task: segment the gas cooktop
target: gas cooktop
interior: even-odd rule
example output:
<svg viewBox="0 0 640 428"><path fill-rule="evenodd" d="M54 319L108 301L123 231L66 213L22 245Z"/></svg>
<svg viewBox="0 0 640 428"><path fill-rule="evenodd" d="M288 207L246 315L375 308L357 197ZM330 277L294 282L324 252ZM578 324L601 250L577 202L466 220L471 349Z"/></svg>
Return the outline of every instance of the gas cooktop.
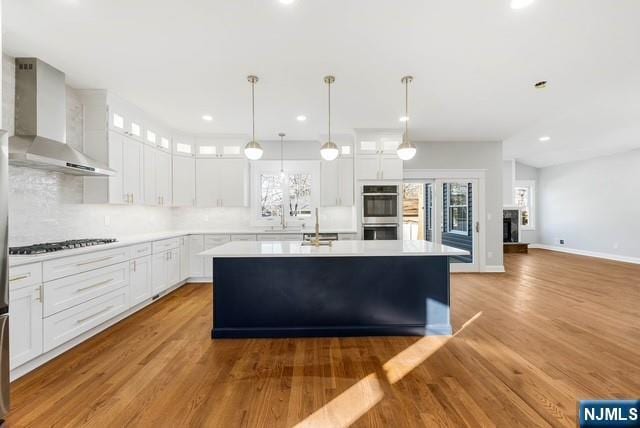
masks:
<svg viewBox="0 0 640 428"><path fill-rule="evenodd" d="M82 239L78 240L71 240L58 242L44 243L18 247L9 247L9 255L33 255L59 251L64 250L99 245L117 242L117 239Z"/></svg>

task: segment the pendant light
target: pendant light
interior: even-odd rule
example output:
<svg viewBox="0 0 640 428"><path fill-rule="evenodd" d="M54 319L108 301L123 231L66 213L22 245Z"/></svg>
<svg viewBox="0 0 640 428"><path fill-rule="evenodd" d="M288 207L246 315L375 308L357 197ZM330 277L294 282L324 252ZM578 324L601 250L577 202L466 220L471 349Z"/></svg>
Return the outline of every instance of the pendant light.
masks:
<svg viewBox="0 0 640 428"><path fill-rule="evenodd" d="M404 117L408 120L405 120L405 131L402 143L398 146L397 151L398 157L404 161L412 159L415 155L417 151L415 144L410 141L408 123L409 125L408 98L408 85L412 82L413 78L412 76L406 76L401 79L401 81L405 86L405 115Z"/></svg>
<svg viewBox="0 0 640 428"><path fill-rule="evenodd" d="M246 78L251 83L252 105L252 140L245 145L244 150L245 155L248 159L253 160L258 160L262 157L263 153L263 149L255 137L255 102L254 91L255 85L259 80L257 76L251 75Z"/></svg>
<svg viewBox="0 0 640 428"><path fill-rule="evenodd" d="M285 178L286 177L284 169L284 144L283 140L286 135L285 133L281 132L277 135L279 135L281 141L280 148L281 153L280 154L281 162L280 177L283 182Z"/></svg>
<svg viewBox="0 0 640 428"><path fill-rule="evenodd" d="M331 84L335 82L335 76L325 76L324 81L328 87L328 140L322 145L320 150L321 156L324 160L331 161L335 160L339 156L339 151L338 147L335 143L331 141Z"/></svg>

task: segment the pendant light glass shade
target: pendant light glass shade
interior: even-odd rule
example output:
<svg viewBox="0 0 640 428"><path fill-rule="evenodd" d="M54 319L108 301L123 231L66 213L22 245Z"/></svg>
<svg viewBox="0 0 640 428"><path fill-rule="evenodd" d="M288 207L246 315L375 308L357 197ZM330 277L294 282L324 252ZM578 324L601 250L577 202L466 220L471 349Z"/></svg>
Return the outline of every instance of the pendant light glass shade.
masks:
<svg viewBox="0 0 640 428"><path fill-rule="evenodd" d="M331 141L326 141L321 147L320 152L323 159L329 161L335 160L339 155L339 148L335 143Z"/></svg>
<svg viewBox="0 0 640 428"><path fill-rule="evenodd" d="M416 155L417 149L414 143L411 142L409 136L409 120L405 120L405 131L403 141L397 148L397 154L400 159L404 161L410 160ZM408 105L408 85L412 82L413 78L412 76L406 76L401 79L401 81L405 86L405 118L409 118Z"/></svg>
<svg viewBox="0 0 640 428"><path fill-rule="evenodd" d="M263 149L260 144L256 141L251 141L245 145L244 150L245 156L250 160L258 160L262 157L263 153Z"/></svg>
<svg viewBox="0 0 640 428"><path fill-rule="evenodd" d="M409 141L403 141L397 148L397 154L400 159L404 161L411 160L415 155L417 151L416 145Z"/></svg>
<svg viewBox="0 0 640 428"><path fill-rule="evenodd" d="M255 100L254 91L255 85L259 80L257 76L250 75L246 79L251 83L252 105L252 140L245 145L244 150L245 156L250 160L258 160L262 157L263 153L263 149L255 137Z"/></svg>
<svg viewBox="0 0 640 428"><path fill-rule="evenodd" d="M332 161L336 159L339 155L339 149L337 145L331 140L331 84L335 82L335 76L325 76L323 81L327 84L328 90L328 138L326 142L321 146L320 153L322 158L327 161Z"/></svg>

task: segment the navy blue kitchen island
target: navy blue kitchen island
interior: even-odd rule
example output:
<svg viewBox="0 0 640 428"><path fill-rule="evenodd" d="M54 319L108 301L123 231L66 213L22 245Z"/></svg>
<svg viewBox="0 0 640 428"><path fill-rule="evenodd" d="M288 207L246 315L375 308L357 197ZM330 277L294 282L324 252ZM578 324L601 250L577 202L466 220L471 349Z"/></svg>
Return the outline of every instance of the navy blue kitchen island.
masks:
<svg viewBox="0 0 640 428"><path fill-rule="evenodd" d="M282 337L430 335L451 335L449 309L450 301L449 258L466 252L454 248L432 244L426 241L335 241L331 247L317 247L303 246L300 242L270 241L266 242L231 242L201 253L213 259L206 261L213 263L214 301L212 338L267 338Z"/></svg>

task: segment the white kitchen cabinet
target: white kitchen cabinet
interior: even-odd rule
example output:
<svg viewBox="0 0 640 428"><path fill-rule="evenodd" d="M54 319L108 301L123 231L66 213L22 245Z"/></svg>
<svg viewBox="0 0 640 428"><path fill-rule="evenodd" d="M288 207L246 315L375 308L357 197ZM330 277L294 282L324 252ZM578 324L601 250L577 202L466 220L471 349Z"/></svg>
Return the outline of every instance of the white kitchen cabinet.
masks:
<svg viewBox="0 0 640 428"><path fill-rule="evenodd" d="M195 153L196 157L203 158L243 158L243 147L249 140L247 136L228 136L230 137L212 138L197 138L195 145L196 151Z"/></svg>
<svg viewBox="0 0 640 428"><path fill-rule="evenodd" d="M143 202L143 145L133 139L125 137L123 144L122 178L123 184L123 192L129 204L137 204Z"/></svg>
<svg viewBox="0 0 640 428"><path fill-rule="evenodd" d="M379 154L377 155L362 155L357 159L358 179L361 180L401 180L403 177L403 161L395 156L392 156Z"/></svg>
<svg viewBox="0 0 640 428"><path fill-rule="evenodd" d="M130 276L130 307L133 307L140 303L145 301L152 296L152 264L151 255L134 259L129 262Z"/></svg>
<svg viewBox="0 0 640 428"><path fill-rule="evenodd" d="M169 251L164 252L152 255L152 295L158 295L168 287L168 257Z"/></svg>
<svg viewBox="0 0 640 428"><path fill-rule="evenodd" d="M153 147L145 146L144 151L144 197L146 204L150 205L165 206L171 206L172 180L171 155Z"/></svg>
<svg viewBox="0 0 640 428"><path fill-rule="evenodd" d="M10 342L10 370L40 355L43 351L43 321L42 284L35 286L27 286L19 288L10 288L10 297L9 301L10 309L10 326L9 330Z"/></svg>
<svg viewBox="0 0 640 428"><path fill-rule="evenodd" d="M193 157L173 156L173 206L195 206L196 190L196 178L195 167L196 161Z"/></svg>
<svg viewBox="0 0 640 428"><path fill-rule="evenodd" d="M176 284L180 281L180 262L179 249L175 248L170 250L155 254L152 257L152 294L157 295Z"/></svg>
<svg viewBox="0 0 640 428"><path fill-rule="evenodd" d="M321 206L352 206L354 202L354 171L352 158L340 158L333 161L322 161L321 166Z"/></svg>
<svg viewBox="0 0 640 428"><path fill-rule="evenodd" d="M402 133L396 132L383 132L381 133L376 132L372 133L367 133L358 135L357 150L358 154L371 155L396 155L397 148L401 141L403 136Z"/></svg>
<svg viewBox="0 0 640 428"><path fill-rule="evenodd" d="M46 352L96 327L121 313L129 308L129 287L123 287L107 294L100 296L61 312L43 319L43 350Z"/></svg>
<svg viewBox="0 0 640 428"><path fill-rule="evenodd" d="M195 141L193 138L186 136L173 136L173 154L186 157L194 157L196 154L196 146Z"/></svg>
<svg viewBox="0 0 640 428"><path fill-rule="evenodd" d="M248 206L248 161L244 159L225 159L204 158L196 160L196 203L198 207L244 207Z"/></svg>
<svg viewBox="0 0 640 428"><path fill-rule="evenodd" d="M204 251L208 250L224 244L231 241L232 237L229 235L205 235L204 242ZM204 276L210 278L212 277L212 258L206 257L202 257L204 266ZM248 236L252 238L251 240L256 241L256 235L233 235L237 237L244 236Z"/></svg>
<svg viewBox="0 0 640 428"><path fill-rule="evenodd" d="M179 238L180 242L179 248L180 272L179 279L181 281L185 280L190 277L190 241L188 236L183 236Z"/></svg>
<svg viewBox="0 0 640 428"><path fill-rule="evenodd" d="M204 243L204 235L188 235L189 245L189 276L195 278L204 276L204 268L203 257L197 255L205 250Z"/></svg>
<svg viewBox="0 0 640 428"><path fill-rule="evenodd" d="M45 318L47 317L122 287L129 285L129 260L123 262L73 275L62 277L52 281L45 282L43 295L44 297L43 309Z"/></svg>
<svg viewBox="0 0 640 428"><path fill-rule="evenodd" d="M172 194L171 165L171 155L164 152L158 152L156 159L156 168L157 190L160 203L161 206L171 206L172 201L171 192Z"/></svg>
<svg viewBox="0 0 640 428"><path fill-rule="evenodd" d="M180 282L181 280L181 261L180 252L179 248L175 248L167 252L169 253L167 274L168 280L168 288Z"/></svg>

